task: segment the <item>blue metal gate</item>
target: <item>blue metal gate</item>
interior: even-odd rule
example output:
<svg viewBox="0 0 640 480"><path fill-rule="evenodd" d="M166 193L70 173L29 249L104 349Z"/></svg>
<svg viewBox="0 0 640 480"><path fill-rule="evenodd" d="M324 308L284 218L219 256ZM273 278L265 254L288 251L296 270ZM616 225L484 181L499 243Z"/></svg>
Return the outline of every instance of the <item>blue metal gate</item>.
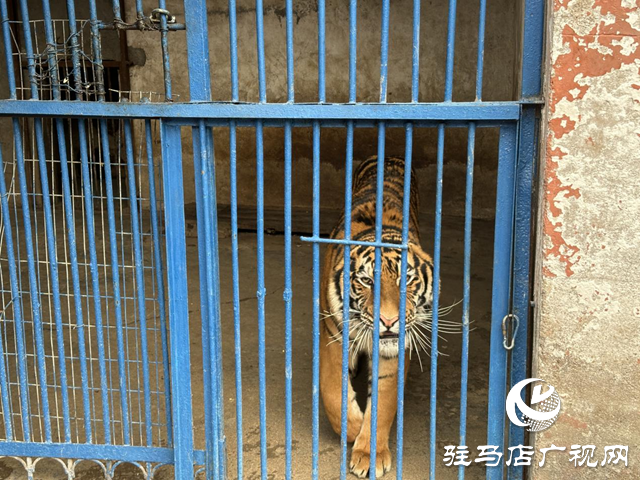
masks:
<svg viewBox="0 0 640 480"><path fill-rule="evenodd" d="M297 127L313 128L313 233L302 239L313 244L313 324L312 453L312 477L318 478L319 448L320 244L339 243L348 251L357 241L327 239L320 236L320 132L326 126L347 129L345 211L350 212L354 129L364 127L378 129L377 205L382 206L386 130L404 128L408 163L411 159L415 129L437 128L437 189L435 216L434 278L440 279L444 146L446 128L468 128L466 187L462 373L460 399L460 446L466 442L471 230L475 136L478 128L500 128L491 319L491 347L487 444L501 446L524 444L524 429L511 426L506 436L504 402L508 386L526 377L532 194L540 100L544 3L540 0L525 0L519 101L482 102L486 0L479 0L476 102L453 102L456 0L449 0L444 100L437 103L419 103L419 64L420 0L413 1L413 53L410 103L388 103L390 0L382 0L380 95L377 103L359 103L356 90L357 1L349 0L349 75L347 103L326 102L325 1L318 0L318 99L314 104L294 103L293 0L285 0L287 103L267 103L263 1L255 1L259 102L242 104L239 93L236 1L229 0L231 99L212 103L206 0L183 0L184 24L178 23L163 0L151 12L135 1L136 20L126 24L119 0L114 0L111 18L99 18L95 0L88 1L89 19L78 20L73 0L66 1L67 18L62 22L52 19L50 0L41 1L42 20L30 20L30 2L21 0L12 14L7 0L0 0L9 99L0 100L0 116L10 119L13 149L0 150L1 231L0 378L1 402L0 455L19 457L32 478L39 457L58 458L70 479L80 460L96 460L110 479L123 462L136 464L149 479L165 465L173 465L176 478L192 478L200 472L213 479L236 475L226 471L218 239L213 126L230 129L231 232L233 273L237 448L237 477L244 478L238 258L237 128L250 126L256 134L257 228L257 292L259 344L259 399L261 478L267 479L264 229L264 128L284 127L285 271L285 471L278 474L296 479L292 464L292 210L292 130ZM101 52L102 34L135 30L158 36L163 56L165 93L159 98L111 98ZM188 285L193 276L187 267L183 165L184 133L191 129L196 200L204 390L203 405L192 405ZM186 29L190 101L178 103L172 91L169 38ZM431 364L429 478L436 478L436 421L439 292L434 290ZM406 291L407 220L399 244L383 244L381 214L376 219L376 285L380 280L379 263L382 248L400 249L403 255L402 284ZM397 426L397 479L402 477L403 445L403 375L399 375ZM194 449L193 408L205 409L205 450ZM487 478L523 478L522 466L488 467ZM378 352L373 341L372 431L376 424ZM340 478L347 477L346 415L343 415ZM343 379L347 379L348 339L343 339ZM404 218L408 218L409 181L406 176ZM376 435L372 435L371 462L375 465ZM346 386L343 382L343 409L346 413ZM404 356L399 356L399 372L404 371ZM152 139L159 138L159 153ZM374 304L379 308L379 287Z"/></svg>

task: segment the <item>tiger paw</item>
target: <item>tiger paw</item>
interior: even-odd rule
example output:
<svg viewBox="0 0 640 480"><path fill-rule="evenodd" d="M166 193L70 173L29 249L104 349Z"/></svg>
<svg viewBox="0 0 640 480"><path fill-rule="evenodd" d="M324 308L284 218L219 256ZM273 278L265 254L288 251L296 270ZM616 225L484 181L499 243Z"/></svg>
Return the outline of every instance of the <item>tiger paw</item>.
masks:
<svg viewBox="0 0 640 480"><path fill-rule="evenodd" d="M359 478L364 478L368 476L370 465L370 455L368 450L354 449L352 452L350 466L350 471ZM391 453L387 447L377 452L376 457L376 478L378 478L389 472L391 468L392 458Z"/></svg>

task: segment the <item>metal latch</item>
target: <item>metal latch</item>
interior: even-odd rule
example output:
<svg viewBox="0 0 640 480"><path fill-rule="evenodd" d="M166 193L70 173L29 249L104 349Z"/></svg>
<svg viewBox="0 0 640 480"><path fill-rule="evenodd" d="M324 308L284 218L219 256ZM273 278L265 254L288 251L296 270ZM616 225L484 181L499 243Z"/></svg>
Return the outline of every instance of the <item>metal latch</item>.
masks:
<svg viewBox="0 0 640 480"><path fill-rule="evenodd" d="M519 319L517 315L513 314L509 314L504 317L502 321L503 343L503 347L507 350L511 350L514 348L515 340L517 335L517 331L519 326ZM511 338L509 342L509 334L511 334Z"/></svg>
<svg viewBox="0 0 640 480"><path fill-rule="evenodd" d="M157 8L152 10L150 20L154 23L160 23L162 14L166 17L167 24L172 24L176 23L176 17L169 12L168 10L164 9Z"/></svg>

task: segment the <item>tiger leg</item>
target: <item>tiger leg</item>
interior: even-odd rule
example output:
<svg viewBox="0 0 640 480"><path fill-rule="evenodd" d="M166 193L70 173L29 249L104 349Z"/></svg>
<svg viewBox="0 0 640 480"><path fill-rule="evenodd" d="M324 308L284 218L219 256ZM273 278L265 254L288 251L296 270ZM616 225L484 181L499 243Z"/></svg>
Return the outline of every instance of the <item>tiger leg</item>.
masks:
<svg viewBox="0 0 640 480"><path fill-rule="evenodd" d="M391 469L392 456L388 446L389 442L389 435L397 410L397 385L398 363L397 358L386 359L381 357L379 362L378 383L377 430L376 453L376 477L382 476ZM351 457L350 467L352 473L361 478L367 477L370 465L371 415L371 375L369 381L369 395L362 428L354 444ZM409 358L405 355L405 381L409 368Z"/></svg>
<svg viewBox="0 0 640 480"><path fill-rule="evenodd" d="M320 389L325 411L335 432L340 435L341 431L342 367L342 344L338 342L331 342L326 326L322 323L320 339ZM347 442L353 442L362 428L363 414L356 400L356 395L349 379L348 387L347 432Z"/></svg>

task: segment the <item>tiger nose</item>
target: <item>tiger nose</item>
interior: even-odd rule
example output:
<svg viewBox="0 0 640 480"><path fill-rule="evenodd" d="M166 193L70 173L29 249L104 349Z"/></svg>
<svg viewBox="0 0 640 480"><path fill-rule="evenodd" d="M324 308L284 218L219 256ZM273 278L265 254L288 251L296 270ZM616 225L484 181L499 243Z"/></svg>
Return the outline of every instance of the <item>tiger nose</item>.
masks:
<svg viewBox="0 0 640 480"><path fill-rule="evenodd" d="M393 317L389 318L382 314L380 314L380 319L384 325L388 328L392 328L399 319L399 316L397 315Z"/></svg>

